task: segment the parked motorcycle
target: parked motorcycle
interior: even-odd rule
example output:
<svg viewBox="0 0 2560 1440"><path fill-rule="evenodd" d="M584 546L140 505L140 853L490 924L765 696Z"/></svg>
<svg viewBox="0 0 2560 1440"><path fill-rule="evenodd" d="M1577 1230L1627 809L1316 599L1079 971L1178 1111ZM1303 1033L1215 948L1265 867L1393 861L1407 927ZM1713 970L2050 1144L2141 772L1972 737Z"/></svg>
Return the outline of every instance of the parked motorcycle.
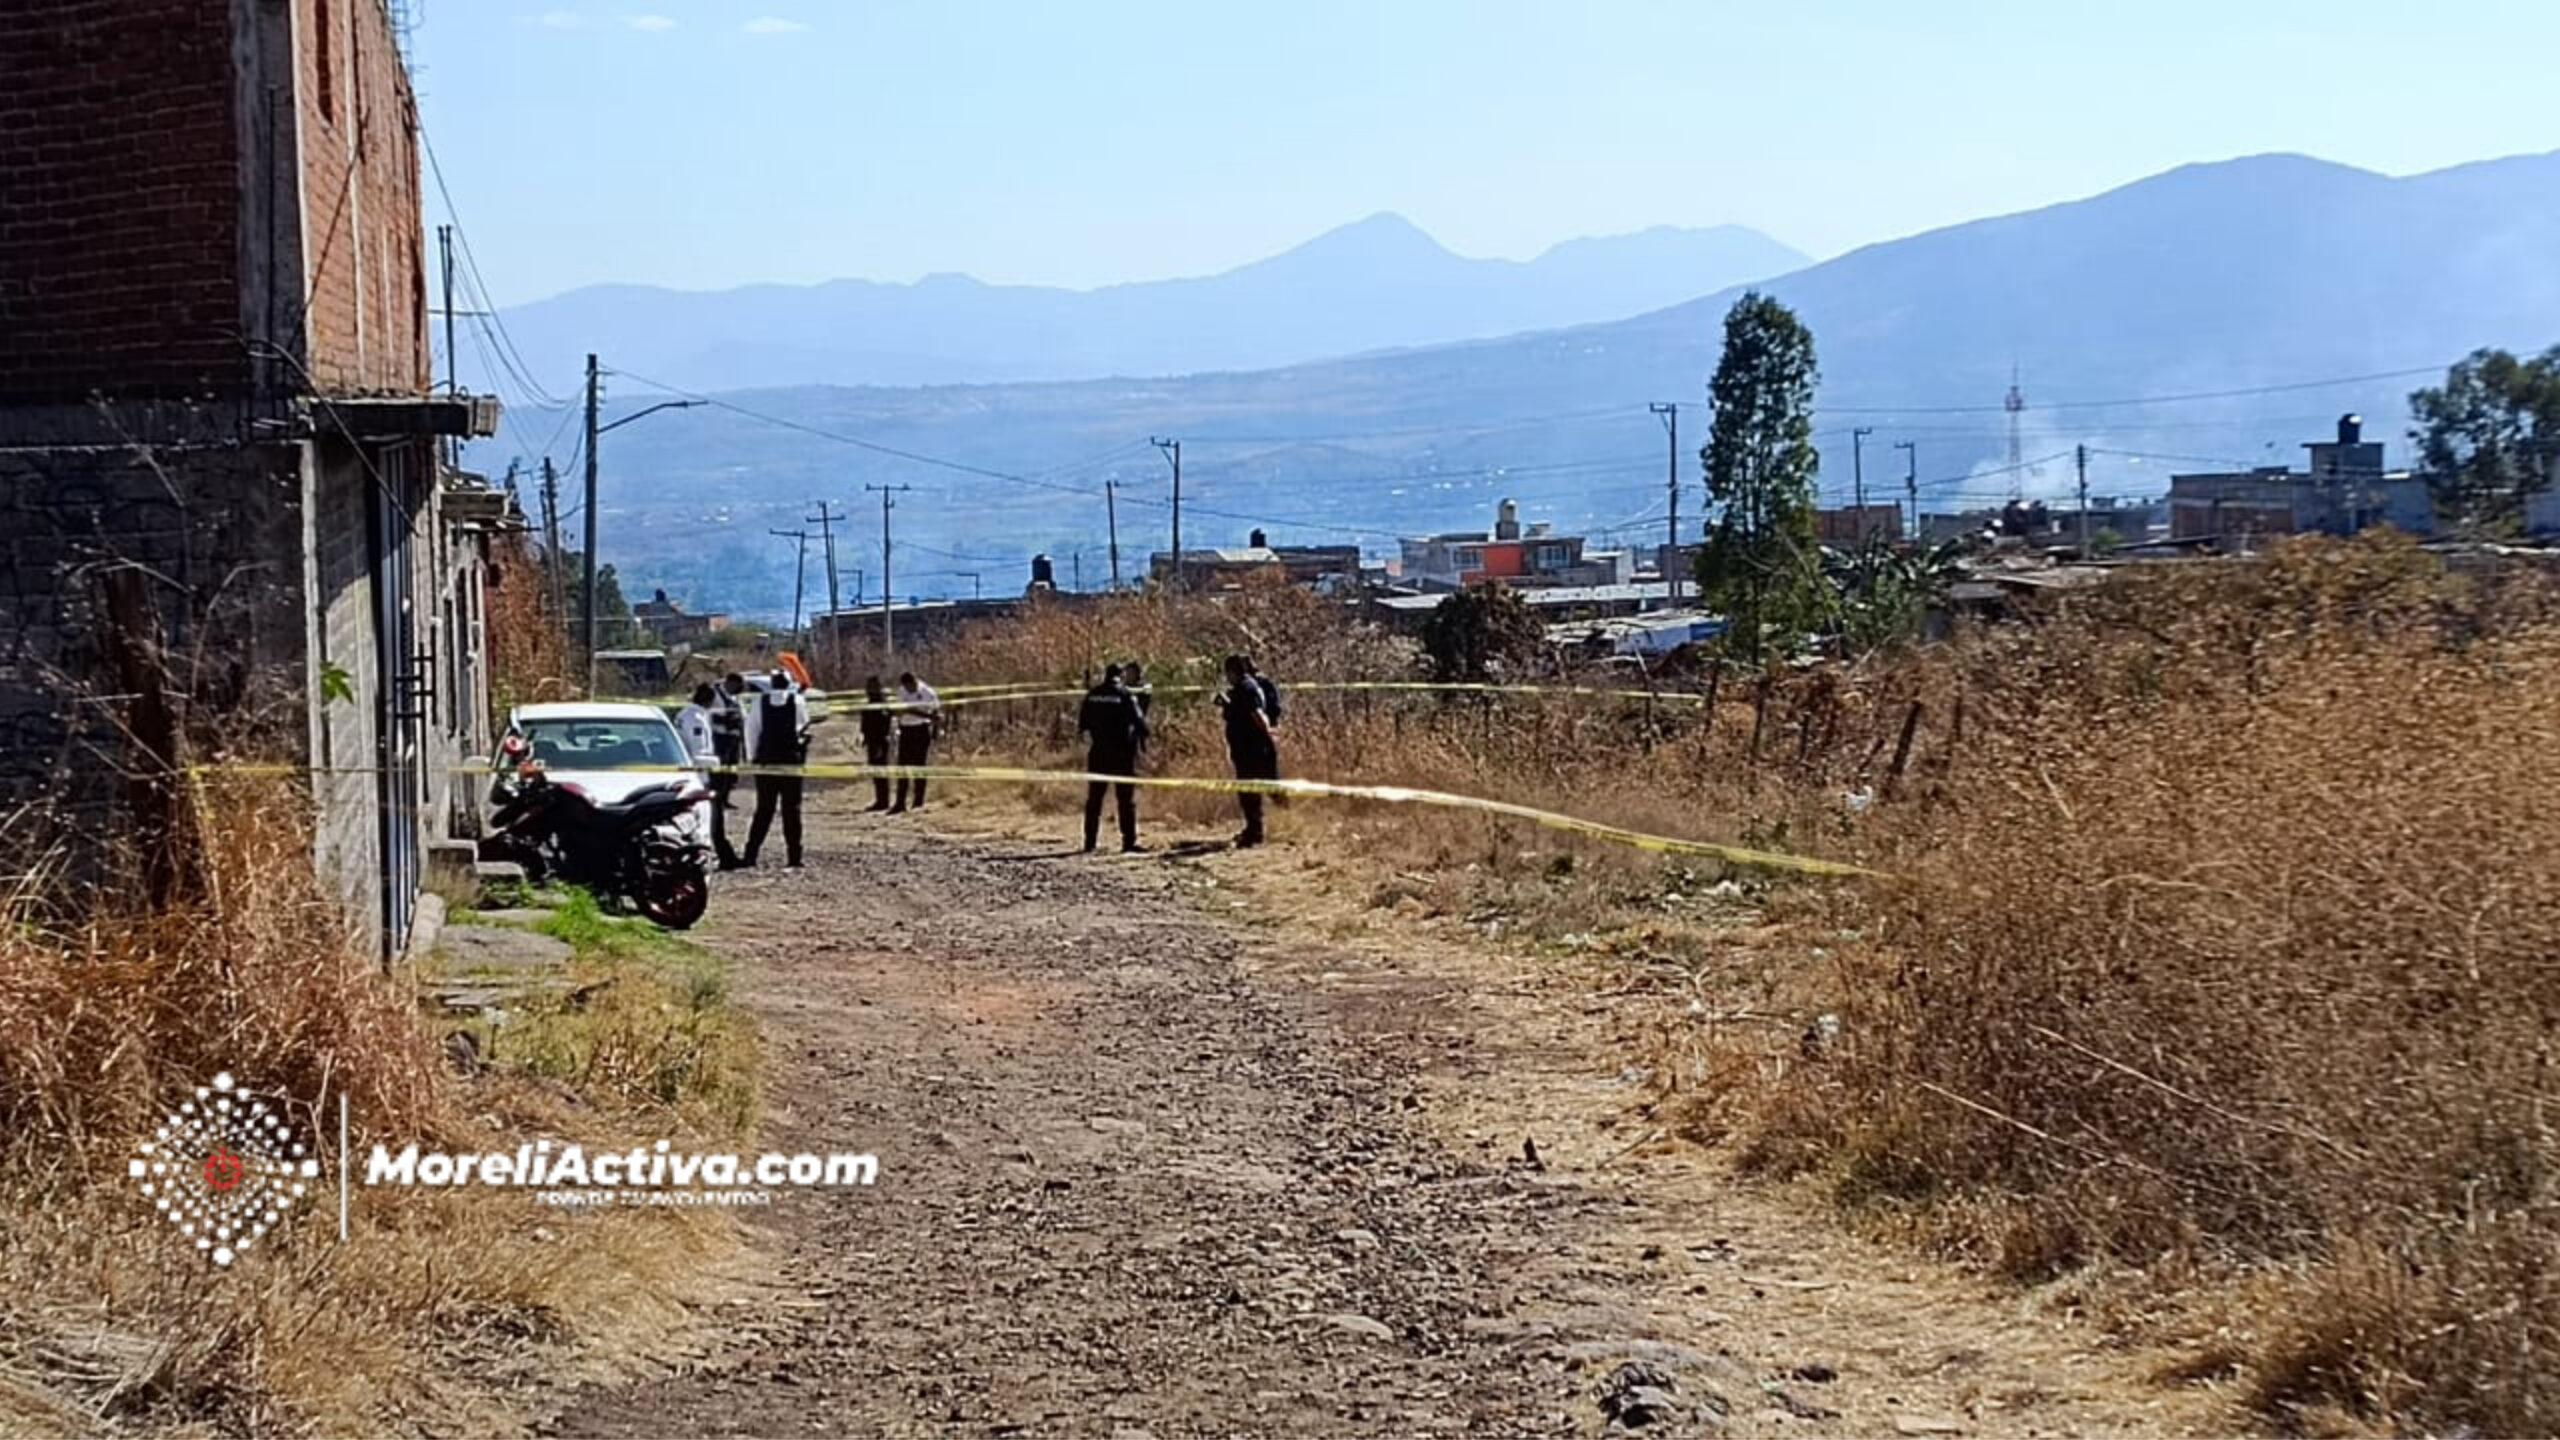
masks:
<svg viewBox="0 0 2560 1440"><path fill-rule="evenodd" d="M694 809L710 791L694 776L677 776L612 803L597 803L575 782L551 780L539 760L525 759L494 782L492 828L498 842L536 883L552 878L629 901L645 917L666 929L688 929L704 915L708 901L708 848L691 821Z"/></svg>

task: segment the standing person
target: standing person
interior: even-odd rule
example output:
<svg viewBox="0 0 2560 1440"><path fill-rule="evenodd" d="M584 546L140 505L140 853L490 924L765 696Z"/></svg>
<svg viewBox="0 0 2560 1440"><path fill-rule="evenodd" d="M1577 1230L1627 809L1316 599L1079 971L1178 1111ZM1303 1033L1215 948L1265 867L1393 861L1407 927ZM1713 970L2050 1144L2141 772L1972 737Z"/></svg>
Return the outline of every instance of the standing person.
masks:
<svg viewBox="0 0 2560 1440"><path fill-rule="evenodd" d="M1227 687L1215 701L1223 712L1226 738L1235 775L1239 780L1275 780L1279 778L1278 749L1268 716L1265 692L1254 680L1243 655L1229 655L1223 664ZM1240 849L1264 843L1263 794L1240 790L1238 798L1245 826L1234 842Z"/></svg>
<svg viewBox="0 0 2560 1440"><path fill-rule="evenodd" d="M1267 720L1276 731L1282 718L1281 700L1278 688L1274 682L1260 670L1252 658L1248 655L1242 657L1245 672L1261 692Z"/></svg>
<svg viewBox="0 0 2560 1440"><path fill-rule="evenodd" d="M939 707L937 692L911 672L903 672L898 679L897 762L900 767L922 767L928 763ZM890 808L890 814L923 808L927 782L921 777L901 777L897 781L895 802Z"/></svg>
<svg viewBox="0 0 2560 1440"><path fill-rule="evenodd" d="M1125 686L1121 666L1107 666L1102 682L1088 690L1080 706L1078 726L1089 742L1087 769L1091 774L1135 776L1138 757L1147 735L1147 722L1136 697ZM1138 853L1136 785L1127 783L1113 784L1100 780L1089 782L1084 815L1084 850L1089 854L1097 848L1101 815L1106 790L1115 791L1122 853Z"/></svg>
<svg viewBox="0 0 2560 1440"><path fill-rule="evenodd" d="M716 737L712 710L717 692L713 686L707 683L696 686L689 701L675 716L675 725L690 760L701 764L715 764L717 757Z"/></svg>
<svg viewBox="0 0 2560 1440"><path fill-rule="evenodd" d="M865 704L860 714L859 725L865 764L872 767L885 767L891 763L894 720L880 676L872 675L865 679ZM884 776L874 776L873 781L875 799L866 812L881 812L890 809L891 782Z"/></svg>
<svg viewBox="0 0 2560 1440"><path fill-rule="evenodd" d="M1245 672L1260 692L1264 707L1265 718L1275 735L1282 722L1282 709L1279 689L1273 681L1259 669L1250 654L1243 657ZM1287 795L1274 793L1267 798L1273 807L1285 807L1289 801Z"/></svg>
<svg viewBox="0 0 2560 1440"><path fill-rule="evenodd" d="M805 758L809 717L804 698L793 689L789 675L776 670L772 676L772 689L753 703L746 713L745 740L753 765L798 767ZM803 864L801 810L804 779L799 774L757 776L757 800L741 864L753 868L779 807L786 850L786 868L799 869Z"/></svg>
<svg viewBox="0 0 2560 1440"><path fill-rule="evenodd" d="M726 816L738 778L731 768L743 762L746 752L744 736L745 713L740 698L747 688L743 675L730 671L715 690L709 704L715 760L719 767L711 777L712 803L712 838L718 865L723 871L739 868L740 860L726 830Z"/></svg>
<svg viewBox="0 0 2560 1440"><path fill-rule="evenodd" d="M1135 659L1126 663L1123 669L1123 686L1134 699L1141 720L1151 720L1152 687L1145 677L1142 664Z"/></svg>

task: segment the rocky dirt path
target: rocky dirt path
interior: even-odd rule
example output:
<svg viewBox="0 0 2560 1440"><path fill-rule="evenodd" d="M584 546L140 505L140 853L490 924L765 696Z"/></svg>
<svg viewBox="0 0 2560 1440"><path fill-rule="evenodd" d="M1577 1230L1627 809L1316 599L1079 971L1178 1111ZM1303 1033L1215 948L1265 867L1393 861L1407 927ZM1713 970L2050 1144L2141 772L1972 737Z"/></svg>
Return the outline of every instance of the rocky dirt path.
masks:
<svg viewBox="0 0 2560 1440"><path fill-rule="evenodd" d="M1499 1096L1466 1076L1539 1074L1539 1059L1489 1035L1449 982L1213 913L1237 905L1213 869L1275 855L1097 861L1027 841L935 835L913 820L852 815L843 794L818 794L809 870L730 877L704 940L733 958L772 1055L770 1148L876 1151L881 1181L871 1190L782 1192L758 1218L792 1285L727 1347L693 1370L634 1388L578 1394L546 1433L610 1437L677 1435L1086 1436L1591 1435L1632 1423L1650 1434L2042 1433L2186 1428L2138 1393L2086 1385L2087 1346L2053 1341L2048 1323L1968 1294L1824 1268L1874 1263L1860 1252L1820 1253L1814 1225L1619 1168L1597 1143L1532 1158L1512 1132L1468 1131L1448 1095Z"/></svg>

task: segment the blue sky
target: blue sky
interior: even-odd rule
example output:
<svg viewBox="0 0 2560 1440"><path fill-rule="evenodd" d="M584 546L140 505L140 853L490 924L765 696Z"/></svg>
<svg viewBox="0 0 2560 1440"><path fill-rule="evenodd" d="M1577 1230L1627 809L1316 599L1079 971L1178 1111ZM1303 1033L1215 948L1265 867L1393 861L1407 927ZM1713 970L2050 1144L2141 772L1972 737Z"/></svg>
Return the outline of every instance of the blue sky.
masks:
<svg viewBox="0 0 2560 1440"><path fill-rule="evenodd" d="M994 4L941 0L409 0L420 21L413 52L426 125L492 296L504 305L603 280L699 288L960 271L993 281L1085 285L1219 271L1377 210L1401 211L1461 254L1526 257L1561 239L1669 224L1744 223L1818 256L1956 221L2074 198L2188 161L2295 150L2395 174L2560 145L2560 5L2548 0L2084 3L2080 0L1280 0L1098 0Z"/></svg>

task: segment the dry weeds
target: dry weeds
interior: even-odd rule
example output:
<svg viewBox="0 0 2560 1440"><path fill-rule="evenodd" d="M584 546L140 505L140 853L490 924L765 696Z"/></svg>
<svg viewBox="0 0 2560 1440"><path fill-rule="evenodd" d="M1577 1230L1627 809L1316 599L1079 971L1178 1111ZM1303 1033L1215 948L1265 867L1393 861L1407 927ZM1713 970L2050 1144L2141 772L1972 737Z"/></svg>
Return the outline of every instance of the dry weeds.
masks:
<svg viewBox="0 0 2560 1440"><path fill-rule="evenodd" d="M2199 1337L2188 1379L2234 1373L2261 1414L2298 1427L2470 1425L2495 1434L2560 1430L2560 1163L2552 1122L2560 937L2560 608L2548 583L2503 572L2461 575L2402 540L2295 543L2253 563L2174 567L1903 661L1722 685L1717 705L1289 693L1285 773L1453 789L1684 835L1817 850L1873 864L1895 878L1863 888L1745 883L1763 927L1698 899L1716 878L1463 813L1294 806L1281 814L1388 910L1463 916L1493 934L1612 956L1628 993L1688 1002L1660 1043L1683 1131L1773 1173L1822 1176L1852 1215L2031 1283L2061 1278L2131 1326L2175 1321ZM941 646L923 662L940 681L1078 680L1102 659L1138 655L1159 684L1205 677L1209 656L1247 647L1286 685L1411 674L1401 648L1308 600L1259 594L1048 614ZM1073 763L1072 705L1049 701L963 711L954 757ZM1215 774L1223 759L1205 698L1161 697L1158 770ZM1220 796L1150 797L1156 813L1203 824L1228 812Z"/></svg>
<svg viewBox="0 0 2560 1440"><path fill-rule="evenodd" d="M572 1138L626 1138L628 1120L518 1080L459 1081L446 1074L406 986L364 955L313 878L302 804L290 787L263 780L212 781L202 793L204 902L177 914L100 913L72 928L45 924L33 880L11 899L0 941L0 1201L11 1219L0 1247L0 1430L9 1433L510 1433L520 1422L505 1393L545 1365L573 1374L638 1364L688 1323L689 1308L735 1280L736 1242L721 1218L693 1212L540 1212L516 1197L366 1190L341 1245L330 1203L297 1214L262 1248L219 1274L130 1188L124 1165L176 1099L221 1070L296 1102L292 1120L305 1135L335 1137L338 1097L347 1096L358 1157L374 1142L500 1149L529 1131Z"/></svg>

